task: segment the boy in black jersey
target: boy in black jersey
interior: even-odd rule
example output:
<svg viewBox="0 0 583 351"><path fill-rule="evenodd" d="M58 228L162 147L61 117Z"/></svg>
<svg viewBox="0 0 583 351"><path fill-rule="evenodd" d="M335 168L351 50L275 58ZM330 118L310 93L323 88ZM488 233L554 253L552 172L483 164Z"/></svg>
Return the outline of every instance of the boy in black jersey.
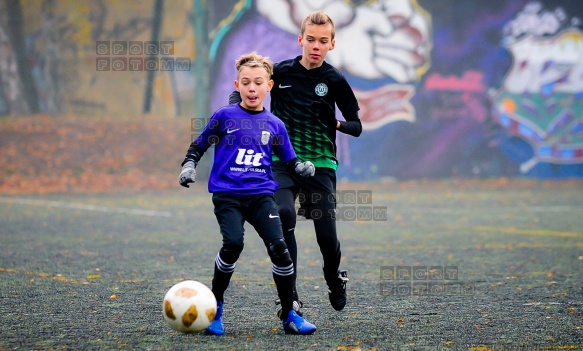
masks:
<svg viewBox="0 0 583 351"><path fill-rule="evenodd" d="M285 240L294 264L294 287L297 274L297 246L294 232L296 223L295 200L299 198L301 215L313 220L317 240L323 259L323 269L324 277L329 288L329 300L334 309L342 310L346 303L346 284L348 280L346 271L339 271L341 256L340 243L337 236L335 212L336 208L336 172L338 165L336 154L336 131L357 137L363 132L358 114L359 108L357 100L351 88L342 74L324 60L328 52L335 47L335 27L333 21L323 11L316 11L307 16L302 24L298 42L302 49L302 55L276 64L273 77L274 85L271 91L271 112L284 122L291 142L298 157L314 164L316 168L316 176L309 178L300 178L286 172L284 165L274 156L273 173L279 187L275 194L275 199L278 206ZM301 306L296 288L294 291L294 309L299 310ZM230 104L240 101L237 91L232 93L229 99ZM345 120L338 121L334 113L337 105Z"/></svg>

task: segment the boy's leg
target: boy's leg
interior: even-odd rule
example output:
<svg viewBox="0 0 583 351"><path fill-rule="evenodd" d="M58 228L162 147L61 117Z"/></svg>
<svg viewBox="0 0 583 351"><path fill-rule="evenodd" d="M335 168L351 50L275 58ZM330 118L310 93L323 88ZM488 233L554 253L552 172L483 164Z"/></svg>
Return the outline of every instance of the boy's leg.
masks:
<svg viewBox="0 0 583 351"><path fill-rule="evenodd" d="M238 259L243 249L244 220L240 208L239 201L232 197L217 195L213 195L213 202L215 206L214 212L220 227L220 231L223 237L223 244L215 259L214 272L211 289L217 301L217 314L207 329L208 332L215 335L223 335L225 331L222 320L224 297L224 293L228 287Z"/></svg>
<svg viewBox="0 0 583 351"><path fill-rule="evenodd" d="M268 195L261 195L255 201L249 205L250 210L247 220L255 229L264 242L272 263L272 271L274 280L282 306L282 315L286 315L293 308L293 279L294 267L285 240L283 239L282 228L277 206L273 197Z"/></svg>
<svg viewBox="0 0 583 351"><path fill-rule="evenodd" d="M244 220L239 201L232 197L221 195L213 195L214 212L220 228L220 232L223 237L223 244L215 259L214 277L212 283L212 290L218 302L223 302L224 298L224 294L230 282L231 277L235 269L236 263L243 249L244 245L243 234L244 236Z"/></svg>
<svg viewBox="0 0 583 351"><path fill-rule="evenodd" d="M277 206L272 196L266 195L260 197L248 207L252 210L247 218L248 222L253 225L264 242L272 263L272 271L274 280L282 306L282 313L280 314L283 324L285 334L299 334L304 335L313 333L317 328L307 321L293 310L293 287L292 280L294 269L292 261L284 239L281 227L281 222L275 214L277 213Z"/></svg>
<svg viewBox="0 0 583 351"><path fill-rule="evenodd" d="M297 271L297 256L298 252L296 239L295 236L295 228L297 219L295 209L295 197L292 189L288 188L278 189L274 195L280 217L284 239L288 249L290 257L292 261L294 269L294 272L292 276L292 281L294 297L294 301L300 300L296 290Z"/></svg>
<svg viewBox="0 0 583 351"><path fill-rule="evenodd" d="M296 287L297 271L297 256L298 252L295 234L295 230L297 219L295 208L295 200L297 196L297 189L295 177L289 173L282 163L277 162L272 165L272 171L275 179L278 183L279 187L274 196L281 222L283 234L294 268L294 273L292 277L294 297L294 301L299 301L299 298Z"/></svg>
<svg viewBox="0 0 583 351"><path fill-rule="evenodd" d="M340 241L337 239L335 222L331 222L326 219L314 219L314 225L317 239L323 259L323 271L325 280L329 288L329 299L333 308L338 311L342 310L346 304L346 282L348 281L347 272L339 270L341 259Z"/></svg>
<svg viewBox="0 0 583 351"><path fill-rule="evenodd" d="M308 203L309 218L314 221L314 227L317 240L323 259L323 271L325 279L330 291L329 295L332 306L337 310L342 310L346 303L346 296L345 285L347 280L339 276L339 269L341 261L341 253L340 242L337 235L336 220L336 175L334 171L330 169L322 169L317 171L315 176L311 178L307 178L301 185L303 190L306 191L306 199Z"/></svg>
<svg viewBox="0 0 583 351"><path fill-rule="evenodd" d="M341 247L339 239L338 241L335 214L335 202L326 200L333 194L320 194L322 199L322 203L318 203L314 205L313 210L322 213L322 217L317 218L313 216L314 227L317 241L322 255L323 263L323 273L327 284L332 293L341 294L343 287L339 281L338 277L341 260ZM337 303L332 303L335 309L342 309L345 302L340 301Z"/></svg>
<svg viewBox="0 0 583 351"><path fill-rule="evenodd" d="M331 278L335 279L337 276L341 261L341 252L340 243L337 237L336 224L335 219L325 218L314 219L314 227L318 244L323 258L323 270L327 283Z"/></svg>

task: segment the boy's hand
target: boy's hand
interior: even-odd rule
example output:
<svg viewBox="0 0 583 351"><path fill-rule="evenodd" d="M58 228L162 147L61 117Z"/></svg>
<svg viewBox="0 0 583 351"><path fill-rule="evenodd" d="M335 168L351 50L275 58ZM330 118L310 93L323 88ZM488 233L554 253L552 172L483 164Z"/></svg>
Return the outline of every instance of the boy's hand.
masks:
<svg viewBox="0 0 583 351"><path fill-rule="evenodd" d="M314 176L315 172L315 166L309 161L305 161L307 162L298 162L296 163L294 168L296 173L297 174L303 177L309 177Z"/></svg>
<svg viewBox="0 0 583 351"><path fill-rule="evenodd" d="M193 161L189 161L185 163L179 176L179 184L184 187L189 188L189 183L194 183L196 174L195 168L195 164Z"/></svg>

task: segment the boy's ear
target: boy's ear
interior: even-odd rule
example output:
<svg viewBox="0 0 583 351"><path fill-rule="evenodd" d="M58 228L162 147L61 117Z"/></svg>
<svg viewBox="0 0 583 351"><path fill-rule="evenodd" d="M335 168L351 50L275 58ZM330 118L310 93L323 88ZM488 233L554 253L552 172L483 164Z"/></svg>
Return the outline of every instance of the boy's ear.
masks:
<svg viewBox="0 0 583 351"><path fill-rule="evenodd" d="M331 40L331 44L329 50L329 51L333 50L335 46L335 39L333 39Z"/></svg>
<svg viewBox="0 0 583 351"><path fill-rule="evenodd" d="M302 35L300 35L302 34L298 35L298 43L300 47L304 47L302 45Z"/></svg>
<svg viewBox="0 0 583 351"><path fill-rule="evenodd" d="M239 84L238 80L235 80L234 83L234 85L237 91L239 91Z"/></svg>
<svg viewBox="0 0 583 351"><path fill-rule="evenodd" d="M268 92L273 88L274 82L271 78L268 82L268 90L267 90Z"/></svg>

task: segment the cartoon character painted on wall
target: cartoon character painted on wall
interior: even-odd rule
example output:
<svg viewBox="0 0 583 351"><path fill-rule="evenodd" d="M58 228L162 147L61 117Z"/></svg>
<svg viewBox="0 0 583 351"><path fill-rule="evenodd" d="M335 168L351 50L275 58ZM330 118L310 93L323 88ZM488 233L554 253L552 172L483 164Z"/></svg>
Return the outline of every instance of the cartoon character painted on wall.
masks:
<svg viewBox="0 0 583 351"><path fill-rule="evenodd" d="M232 23L228 31L216 36L210 54L215 63L215 69L212 75L216 84L212 87L210 108L215 109L225 104L232 89L232 84L228 84L234 60L242 52L256 50L267 55L276 62L302 54L297 40L301 22L306 15L315 10L322 10L333 18L337 28L335 49L329 53L327 60L344 74L354 90L361 108L360 115L364 130L368 131L367 138L366 154L372 160L381 160L370 149L370 145L381 144L387 139L384 127L395 121L415 122L415 111L410 101L415 93L417 82L429 68L431 44L431 20L427 13L413 0L346 1L342 0L257 0L252 3L248 1L241 1L238 5L240 12L232 17L241 19ZM339 161L347 166L351 164L351 154L362 156L358 144L339 135L337 140ZM347 176L356 176L360 173L374 173L378 166L373 162L362 162L370 169L360 169L356 163ZM378 153L386 153L382 148L376 148Z"/></svg>
<svg viewBox="0 0 583 351"><path fill-rule="evenodd" d="M541 174L546 167L557 172L559 165L583 166L583 35L580 19L568 17L567 13L560 7L550 10L544 8L538 1L528 4L504 29L504 47L512 54L513 64L499 89L493 97L493 102L499 124L511 134L519 137L532 146L532 155L527 159L521 160L520 171L524 174Z"/></svg>

